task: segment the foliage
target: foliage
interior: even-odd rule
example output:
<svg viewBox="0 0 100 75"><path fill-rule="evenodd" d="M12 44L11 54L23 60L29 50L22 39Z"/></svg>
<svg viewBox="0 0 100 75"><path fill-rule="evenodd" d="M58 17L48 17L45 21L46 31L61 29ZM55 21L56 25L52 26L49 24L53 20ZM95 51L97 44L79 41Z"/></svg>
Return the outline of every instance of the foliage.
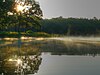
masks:
<svg viewBox="0 0 100 75"><path fill-rule="evenodd" d="M0 0L0 31L18 31L20 32L21 30L25 31L29 30L33 28L39 29L41 26L39 22L42 18L43 14L42 16L42 11L39 5L39 3L34 0ZM22 6L24 9L22 10L21 8L18 12L18 5ZM25 4L20 4L23 3ZM30 8L29 6L30 4ZM25 29L26 28L28 29Z"/></svg>
<svg viewBox="0 0 100 75"><path fill-rule="evenodd" d="M72 35L78 36L76 35L81 36L82 35L83 36L98 35L100 35L100 20L95 18L91 19L83 18L67 18L57 17L59 18L45 19L41 21L42 25L42 31L47 33L54 34L69 35L67 36Z"/></svg>
<svg viewBox="0 0 100 75"><path fill-rule="evenodd" d="M50 37L55 35L51 35L47 33L43 32L34 32L30 30L28 31L25 33L26 32L21 32L21 36L30 37ZM20 37L18 32L0 32L0 38L10 37L11 38L16 38ZM57 36L56 34L55 36Z"/></svg>
<svg viewBox="0 0 100 75"><path fill-rule="evenodd" d="M12 16L8 17L10 16L6 17L6 20L0 18L0 22L1 20L3 25L2 27L1 25L0 31L13 32L17 32L18 30L19 28L20 30L21 34L24 36L33 36L31 37L36 36L36 37L40 36L38 37L45 36L43 37L54 36L61 36L59 35L68 36L100 36L100 20L95 18L90 19L84 18L60 18L62 17L54 18L50 19L38 20L33 19L33 20L27 17L23 19L18 18L20 19L19 22L20 20L20 29L19 27L18 29L18 24L14 18L17 18L16 16ZM36 25L38 24L39 22L42 26L41 25L41 30L37 30L33 27L31 26L34 26L38 28L39 27L35 26L35 24L32 23L34 20L38 23ZM8 20L12 19L13 22L11 23L12 22ZM7 22L9 23L7 24L3 24L3 23ZM23 14L21 18L24 17ZM22 34L22 32L23 32L25 33ZM31 21L32 24L30 24ZM7 26L6 27L6 28L3 27ZM28 23L29 21L29 24L26 23ZM26 22L25 20L26 18ZM28 22L27 21L28 19Z"/></svg>

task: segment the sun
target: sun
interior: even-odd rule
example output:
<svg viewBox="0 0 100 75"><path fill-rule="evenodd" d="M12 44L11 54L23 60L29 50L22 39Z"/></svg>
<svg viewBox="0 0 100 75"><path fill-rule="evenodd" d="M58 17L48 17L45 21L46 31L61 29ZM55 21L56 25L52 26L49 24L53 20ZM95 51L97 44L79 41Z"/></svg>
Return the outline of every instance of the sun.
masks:
<svg viewBox="0 0 100 75"><path fill-rule="evenodd" d="M17 12L23 12L24 8L25 7L21 5L17 5Z"/></svg>

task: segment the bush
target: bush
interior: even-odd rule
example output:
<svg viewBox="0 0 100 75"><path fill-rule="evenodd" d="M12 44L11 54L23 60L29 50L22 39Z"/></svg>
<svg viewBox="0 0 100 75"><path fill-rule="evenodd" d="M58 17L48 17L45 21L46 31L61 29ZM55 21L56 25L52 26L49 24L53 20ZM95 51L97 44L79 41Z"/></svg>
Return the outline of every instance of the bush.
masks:
<svg viewBox="0 0 100 75"><path fill-rule="evenodd" d="M1 38L8 37L18 37L18 32L0 32L0 36Z"/></svg>
<svg viewBox="0 0 100 75"><path fill-rule="evenodd" d="M50 34L48 34L44 32L35 32L30 34L27 36L36 37L50 37Z"/></svg>

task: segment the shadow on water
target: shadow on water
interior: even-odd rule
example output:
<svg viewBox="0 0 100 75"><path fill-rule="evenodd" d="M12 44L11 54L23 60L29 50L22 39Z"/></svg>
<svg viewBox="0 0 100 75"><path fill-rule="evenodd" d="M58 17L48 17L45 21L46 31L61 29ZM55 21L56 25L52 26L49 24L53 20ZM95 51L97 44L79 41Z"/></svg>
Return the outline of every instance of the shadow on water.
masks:
<svg viewBox="0 0 100 75"><path fill-rule="evenodd" d="M37 40L33 39L31 40L0 40L0 75L24 75L37 73L39 69L39 67L42 61L41 54L41 53L48 52L46 53L51 53L51 55L78 55L91 56L96 57L94 56L100 55L100 43L98 42L94 43L83 41L68 41L70 40L65 41L53 39L47 39Z"/></svg>

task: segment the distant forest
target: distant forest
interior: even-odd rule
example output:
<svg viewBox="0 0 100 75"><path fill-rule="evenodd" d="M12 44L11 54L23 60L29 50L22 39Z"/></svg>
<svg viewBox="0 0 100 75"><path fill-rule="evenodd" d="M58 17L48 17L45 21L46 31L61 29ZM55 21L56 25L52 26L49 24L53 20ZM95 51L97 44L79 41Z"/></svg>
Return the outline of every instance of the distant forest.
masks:
<svg viewBox="0 0 100 75"><path fill-rule="evenodd" d="M44 32L51 34L59 34L71 36L99 36L100 34L100 19L98 19L95 17L91 19L83 18L67 18L57 17L59 18L45 19L41 21L42 27L41 31Z"/></svg>
<svg viewBox="0 0 100 75"><path fill-rule="evenodd" d="M91 19L85 18L70 18L56 17L58 18L47 19L43 19L40 21L41 27L40 29L36 29L33 27L24 27L24 24L23 26L22 24L23 27L20 28L20 31L23 32L29 31L38 32L44 32L50 34L56 34L70 36L99 36L100 34L100 19L98 19L95 17ZM0 32L4 31L11 32L9 31L13 32L17 32L18 28L17 30L16 26L12 26L8 27L0 28Z"/></svg>

